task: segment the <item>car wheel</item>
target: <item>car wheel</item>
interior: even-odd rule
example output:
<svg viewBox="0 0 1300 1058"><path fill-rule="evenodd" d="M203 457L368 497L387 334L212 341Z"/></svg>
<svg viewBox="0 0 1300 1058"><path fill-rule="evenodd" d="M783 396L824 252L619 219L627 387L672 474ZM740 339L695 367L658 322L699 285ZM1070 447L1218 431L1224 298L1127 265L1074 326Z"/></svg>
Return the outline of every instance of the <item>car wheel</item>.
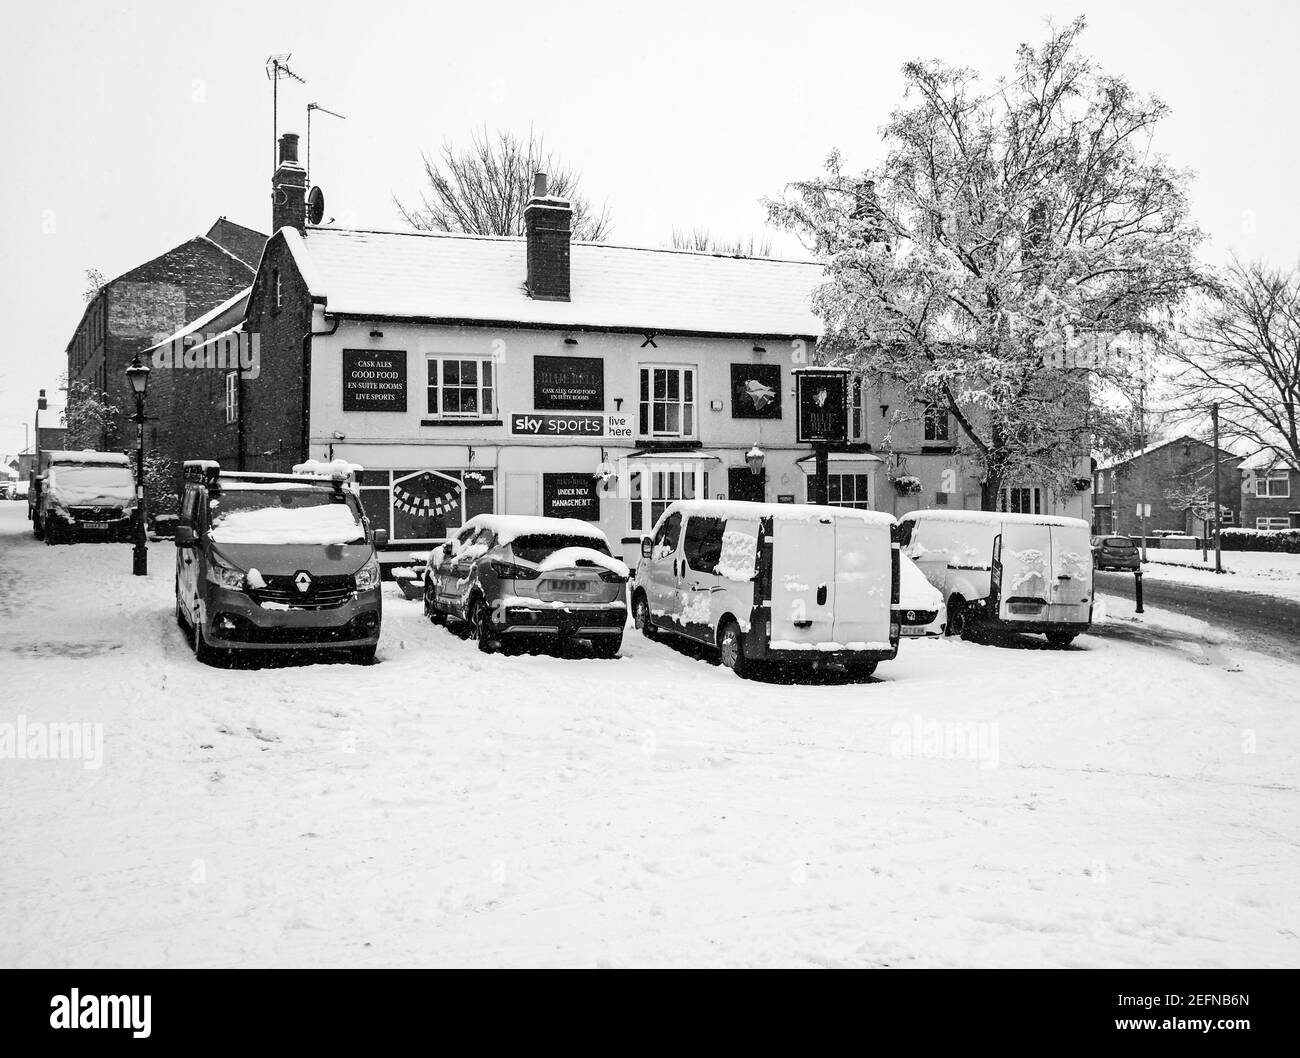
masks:
<svg viewBox="0 0 1300 1058"><path fill-rule="evenodd" d="M377 645L373 644L368 646L350 648L350 658L353 663L361 665L371 665L375 662L377 650Z"/></svg>
<svg viewBox="0 0 1300 1058"><path fill-rule="evenodd" d="M959 596L954 596L948 602L948 618L945 632L947 636L964 638L969 630L969 621L964 599Z"/></svg>
<svg viewBox="0 0 1300 1058"><path fill-rule="evenodd" d="M185 616L181 601L180 588L179 582L177 579L175 591L175 618L177 625L183 633L188 635L189 631L189 626Z"/></svg>
<svg viewBox="0 0 1300 1058"><path fill-rule="evenodd" d="M482 653L493 653L493 632L489 621L490 611L482 600L476 599L470 605L468 623L468 638L477 642L478 648Z"/></svg>
<svg viewBox="0 0 1300 1058"><path fill-rule="evenodd" d="M855 663L849 666L849 671L852 676L857 679L867 679L874 675L879 662L873 661L862 663Z"/></svg>
<svg viewBox="0 0 1300 1058"><path fill-rule="evenodd" d="M750 667L749 660L745 657L742 634L738 624L734 619L728 619L721 627L718 634L718 647L721 664L739 675L744 675Z"/></svg>
<svg viewBox="0 0 1300 1058"><path fill-rule="evenodd" d="M593 640L592 645L594 657L604 659L611 659L617 657L622 645L622 635L615 636L604 636Z"/></svg>
<svg viewBox="0 0 1300 1058"><path fill-rule="evenodd" d="M1056 649L1065 649L1069 647L1076 637L1077 633L1056 631L1046 633L1046 637L1049 645Z"/></svg>
<svg viewBox="0 0 1300 1058"><path fill-rule="evenodd" d="M436 598L435 598L426 584L424 598L424 612L429 621L436 625L446 625L446 615L437 608Z"/></svg>
<svg viewBox="0 0 1300 1058"><path fill-rule="evenodd" d="M208 644L204 635L201 621L195 621L193 628L193 647L196 660L202 664L212 666L221 666L227 658L229 651L212 647Z"/></svg>
<svg viewBox="0 0 1300 1058"><path fill-rule="evenodd" d="M654 625L652 616L648 605L648 601L644 593L638 593L634 601L633 614L635 627L648 639L655 640L658 636L658 630Z"/></svg>

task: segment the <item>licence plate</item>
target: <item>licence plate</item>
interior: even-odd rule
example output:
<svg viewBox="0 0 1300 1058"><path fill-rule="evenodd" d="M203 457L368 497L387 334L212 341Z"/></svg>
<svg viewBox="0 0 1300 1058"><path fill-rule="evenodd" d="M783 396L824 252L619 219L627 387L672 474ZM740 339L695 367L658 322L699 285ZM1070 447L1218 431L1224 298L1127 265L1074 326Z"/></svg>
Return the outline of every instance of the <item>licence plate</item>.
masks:
<svg viewBox="0 0 1300 1058"><path fill-rule="evenodd" d="M80 523L83 528L92 529L107 529L111 523L99 521L90 521Z"/></svg>
<svg viewBox="0 0 1300 1058"><path fill-rule="evenodd" d="M910 636L915 637L925 636L927 626L903 626L901 629L901 634L906 637Z"/></svg>
<svg viewBox="0 0 1300 1058"><path fill-rule="evenodd" d="M586 589L588 584L584 581L556 580L547 580L542 583L543 589L553 592L572 594L582 594Z"/></svg>

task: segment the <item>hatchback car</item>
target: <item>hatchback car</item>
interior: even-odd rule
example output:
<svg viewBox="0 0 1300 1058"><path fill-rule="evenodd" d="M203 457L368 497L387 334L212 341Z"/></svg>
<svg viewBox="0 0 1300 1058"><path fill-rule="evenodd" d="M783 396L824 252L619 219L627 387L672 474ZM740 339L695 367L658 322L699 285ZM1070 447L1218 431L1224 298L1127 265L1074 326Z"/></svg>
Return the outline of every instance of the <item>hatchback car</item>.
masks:
<svg viewBox="0 0 1300 1058"><path fill-rule="evenodd" d="M1136 545L1132 539L1126 536L1107 535L1093 537L1091 542L1094 568L1098 570L1110 569L1123 570L1136 570L1140 568L1139 553Z"/></svg>
<svg viewBox="0 0 1300 1058"><path fill-rule="evenodd" d="M627 617L626 586L630 572L622 562L612 557L606 537L598 528L578 520L526 516L480 515L471 519L453 538L431 552L424 576L424 613L435 623L448 622L461 630L485 652L541 642L587 640L598 657L614 658L620 649Z"/></svg>
<svg viewBox="0 0 1300 1058"><path fill-rule="evenodd" d="M899 600L894 608L900 628L900 634L904 637L939 637L945 634L946 610L942 594L932 586L914 562L906 555L900 554Z"/></svg>

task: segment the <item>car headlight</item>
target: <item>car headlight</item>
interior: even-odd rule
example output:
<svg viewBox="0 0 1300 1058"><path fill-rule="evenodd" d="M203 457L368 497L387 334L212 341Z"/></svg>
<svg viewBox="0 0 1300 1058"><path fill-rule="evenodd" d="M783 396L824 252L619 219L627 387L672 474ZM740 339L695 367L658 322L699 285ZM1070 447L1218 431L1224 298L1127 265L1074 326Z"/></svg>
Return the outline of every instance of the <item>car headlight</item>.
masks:
<svg viewBox="0 0 1300 1058"><path fill-rule="evenodd" d="M381 577L380 565L376 556L372 556L354 575L356 590L361 591L373 589L379 586Z"/></svg>
<svg viewBox="0 0 1300 1058"><path fill-rule="evenodd" d="M207 565L206 572L207 579L218 586L236 590L243 590L246 582L246 575L244 571L235 568L211 556Z"/></svg>

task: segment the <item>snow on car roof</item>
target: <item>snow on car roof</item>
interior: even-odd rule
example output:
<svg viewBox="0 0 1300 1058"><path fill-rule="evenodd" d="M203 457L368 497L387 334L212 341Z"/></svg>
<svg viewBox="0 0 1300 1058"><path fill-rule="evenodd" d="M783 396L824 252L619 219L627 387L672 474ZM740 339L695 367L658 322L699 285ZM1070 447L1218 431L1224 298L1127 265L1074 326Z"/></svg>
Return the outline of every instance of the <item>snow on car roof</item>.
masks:
<svg viewBox="0 0 1300 1058"><path fill-rule="evenodd" d="M465 523L465 527L486 528L493 532L501 544L507 544L521 537L531 535L565 535L593 539L609 545L604 532L589 523L576 519L566 519L537 516L482 514L473 517Z"/></svg>
<svg viewBox="0 0 1300 1058"><path fill-rule="evenodd" d="M131 463L129 457L122 453L93 451L89 450L76 451L72 450L52 450L44 453L49 464L78 465L108 465L129 467Z"/></svg>
<svg viewBox="0 0 1300 1058"><path fill-rule="evenodd" d="M942 521L989 524L996 525L1008 522L1075 528L1080 528L1091 531L1089 524L1081 519L1059 516L966 510L948 510L924 509L904 514L900 520L925 521Z"/></svg>
<svg viewBox="0 0 1300 1058"><path fill-rule="evenodd" d="M672 503L668 510L678 510L689 515L720 518L751 519L770 517L777 521L796 521L801 522L818 521L827 517L852 519L872 524L893 525L895 518L887 513L845 507L798 504L763 503L746 501L683 500Z"/></svg>

